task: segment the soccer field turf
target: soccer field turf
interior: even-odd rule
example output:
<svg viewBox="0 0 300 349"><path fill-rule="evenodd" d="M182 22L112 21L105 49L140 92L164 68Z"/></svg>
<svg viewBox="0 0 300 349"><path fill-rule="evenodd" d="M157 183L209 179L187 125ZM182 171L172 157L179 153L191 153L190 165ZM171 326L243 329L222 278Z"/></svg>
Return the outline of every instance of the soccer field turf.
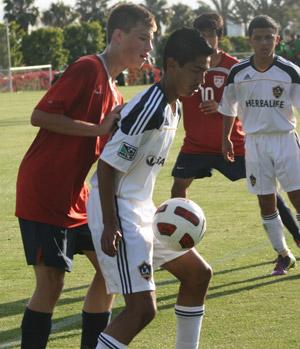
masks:
<svg viewBox="0 0 300 349"><path fill-rule="evenodd" d="M268 276L273 267L272 260L277 256L272 250L261 224L258 207L255 196L248 194L244 180L232 183L225 179L216 172L212 178L194 181L189 191L189 197L203 207L207 220L207 230L198 250L213 267L214 273L206 303L206 312L202 330L201 349L292 349L300 348L300 334L299 330L300 318L300 267L290 271L288 275L279 277ZM0 241L1 245L0 264L0 348L19 348L20 324L26 303L34 287L33 268L26 266L18 225L14 213L16 177L19 163L37 131L29 122L31 111L43 93L39 92L0 93L0 129L1 145L0 152L1 204L0 208L1 228ZM76 256L73 272L66 275L64 291L57 305L53 318L53 328L47 348L79 348L82 304L85 293L93 274L92 268L83 256ZM156 271L158 314L152 323L136 337L130 347L134 349L174 349L175 327L174 307L179 283L164 270ZM169 198L172 181L170 172L182 142L183 132L181 126L167 161L158 178L153 200L158 204ZM121 88L126 100L139 91L142 87ZM286 234L289 245L299 261L300 251L294 244L290 235ZM114 308L114 316L122 309L123 304L122 297L117 297Z"/></svg>

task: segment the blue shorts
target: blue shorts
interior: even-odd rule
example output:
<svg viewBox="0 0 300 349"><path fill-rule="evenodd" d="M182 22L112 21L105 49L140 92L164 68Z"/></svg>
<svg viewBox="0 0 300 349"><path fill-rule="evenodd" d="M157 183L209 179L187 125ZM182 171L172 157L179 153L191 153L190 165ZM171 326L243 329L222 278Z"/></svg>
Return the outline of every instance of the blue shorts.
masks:
<svg viewBox="0 0 300 349"><path fill-rule="evenodd" d="M221 173L227 178L232 181L235 181L246 177L245 160L244 156L235 156L235 162L230 162L226 161L222 155L214 154L189 154L180 152L177 159L172 172L172 176L178 178L198 178L211 177L214 169L218 170Z"/></svg>
<svg viewBox="0 0 300 349"><path fill-rule="evenodd" d="M72 268L74 254L82 254L84 250L94 250L91 234L87 224L68 229L46 224L19 218L19 222L22 238L26 259L28 265L37 265L41 263L47 266L65 270L66 271L70 272Z"/></svg>

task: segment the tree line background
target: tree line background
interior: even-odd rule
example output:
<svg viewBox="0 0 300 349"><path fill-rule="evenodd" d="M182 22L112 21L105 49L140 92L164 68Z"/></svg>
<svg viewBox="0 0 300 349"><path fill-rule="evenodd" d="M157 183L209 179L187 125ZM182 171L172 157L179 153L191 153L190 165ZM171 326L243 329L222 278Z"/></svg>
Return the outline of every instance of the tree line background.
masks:
<svg viewBox="0 0 300 349"><path fill-rule="evenodd" d="M47 10L40 12L35 5L35 0L3 0L4 6L4 19L9 23L9 30L11 57L11 66L51 64L54 69L61 69L82 55L95 53L105 49L105 28L109 10L109 0L77 0L74 8L65 4L61 1L52 2ZM220 45L228 52L237 52L250 51L246 37L226 37L228 22L242 25L245 31L250 20L258 14L267 14L274 18L283 28L300 23L300 0L210 0L210 3L199 0L197 9L192 9L187 3L179 3L170 7L166 0L144 0L144 4L150 9L155 16L158 28L154 42L155 51L159 57L167 35L176 29L185 26L191 26L195 18L203 12L214 11L222 15L225 25L224 32L225 36ZM5 25L0 23L0 35L5 33ZM5 47L5 41L0 39L0 52L1 54L1 46ZM1 60L5 55L0 55L0 67L4 64ZM160 65L159 58L156 63Z"/></svg>

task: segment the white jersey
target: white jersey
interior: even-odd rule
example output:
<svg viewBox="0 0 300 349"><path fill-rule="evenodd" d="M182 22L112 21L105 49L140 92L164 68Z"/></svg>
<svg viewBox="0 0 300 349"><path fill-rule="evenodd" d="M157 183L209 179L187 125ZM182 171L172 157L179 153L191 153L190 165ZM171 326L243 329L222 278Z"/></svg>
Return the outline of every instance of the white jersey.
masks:
<svg viewBox="0 0 300 349"><path fill-rule="evenodd" d="M171 107L168 103L167 99L159 84L155 84L133 98L121 111L121 119L119 123L119 128L106 145L102 153L100 158L113 167L118 170L116 174L116 196L123 199L135 200L142 201L151 199L153 192L156 177L160 169L164 164L170 147L174 138L180 117L179 109L179 102L176 103L176 112L173 113ZM93 187L98 186L96 172L91 179L91 183Z"/></svg>
<svg viewBox="0 0 300 349"><path fill-rule="evenodd" d="M273 63L267 71L260 72L255 69L252 56L231 68L219 107L219 112L227 116L238 116L242 123L246 134L288 132L296 128L296 119L292 109L294 105L300 112L300 68L294 64L278 56L275 55Z"/></svg>

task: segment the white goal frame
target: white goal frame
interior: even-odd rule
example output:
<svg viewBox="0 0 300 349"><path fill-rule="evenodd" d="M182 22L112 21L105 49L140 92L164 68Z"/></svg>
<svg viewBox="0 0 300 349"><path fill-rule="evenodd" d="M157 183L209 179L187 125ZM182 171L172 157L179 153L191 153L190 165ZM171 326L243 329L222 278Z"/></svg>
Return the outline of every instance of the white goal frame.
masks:
<svg viewBox="0 0 300 349"><path fill-rule="evenodd" d="M12 86L12 81L13 77L12 74L13 72L24 71L28 70L29 71L45 69L48 69L49 71L49 86L50 88L53 77L52 66L51 64L46 64L44 65L25 66L17 67L10 67L9 71L10 69L9 77L11 80L10 86Z"/></svg>

